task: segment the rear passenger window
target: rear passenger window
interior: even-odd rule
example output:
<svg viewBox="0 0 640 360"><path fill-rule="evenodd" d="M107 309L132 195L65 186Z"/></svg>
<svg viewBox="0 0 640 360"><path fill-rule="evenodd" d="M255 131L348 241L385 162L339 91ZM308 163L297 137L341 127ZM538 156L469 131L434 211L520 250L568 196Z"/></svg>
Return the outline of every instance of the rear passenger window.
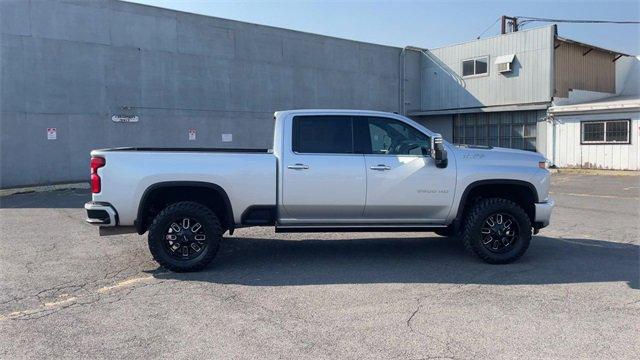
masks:
<svg viewBox="0 0 640 360"><path fill-rule="evenodd" d="M303 153L353 153L353 139L352 122L350 116L296 116L293 120L292 148L294 152Z"/></svg>

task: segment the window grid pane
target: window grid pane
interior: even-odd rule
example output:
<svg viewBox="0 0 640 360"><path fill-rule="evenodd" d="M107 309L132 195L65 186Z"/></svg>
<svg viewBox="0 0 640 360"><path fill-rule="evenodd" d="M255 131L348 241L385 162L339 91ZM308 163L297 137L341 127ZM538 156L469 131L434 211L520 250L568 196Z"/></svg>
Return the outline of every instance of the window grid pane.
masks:
<svg viewBox="0 0 640 360"><path fill-rule="evenodd" d="M454 143L459 144L464 143L464 129L462 121L459 115L456 115L454 119Z"/></svg>
<svg viewBox="0 0 640 360"><path fill-rule="evenodd" d="M508 117L503 115L500 121L500 146L510 148L511 146L511 121Z"/></svg>
<svg viewBox="0 0 640 360"><path fill-rule="evenodd" d="M488 69L487 58L481 58L475 60L475 73L476 75L481 74L486 74Z"/></svg>
<svg viewBox="0 0 640 360"><path fill-rule="evenodd" d="M537 137L537 124L539 113L474 113L472 114L459 114L454 116L454 142L459 144L478 145L487 145L497 147L501 147L521 149L532 151L536 151Z"/></svg>
<svg viewBox="0 0 640 360"><path fill-rule="evenodd" d="M464 143L467 144L475 144L475 119L473 117L465 119L464 124Z"/></svg>
<svg viewBox="0 0 640 360"><path fill-rule="evenodd" d="M475 74L474 73L474 61L472 60L466 60L468 61L463 61L462 65L463 69L463 76L467 76Z"/></svg>
<svg viewBox="0 0 640 360"><path fill-rule="evenodd" d="M627 121L609 121L604 124L606 129L605 134L606 138L604 139L608 142L628 142L629 138L628 129L629 129Z"/></svg>
<svg viewBox="0 0 640 360"><path fill-rule="evenodd" d="M489 58L486 56L483 57L476 58L474 59L470 59L462 61L462 76L468 76L488 74Z"/></svg>
<svg viewBox="0 0 640 360"><path fill-rule="evenodd" d="M583 142L605 142L605 122L593 122L591 123L582 123L583 137L582 136Z"/></svg>

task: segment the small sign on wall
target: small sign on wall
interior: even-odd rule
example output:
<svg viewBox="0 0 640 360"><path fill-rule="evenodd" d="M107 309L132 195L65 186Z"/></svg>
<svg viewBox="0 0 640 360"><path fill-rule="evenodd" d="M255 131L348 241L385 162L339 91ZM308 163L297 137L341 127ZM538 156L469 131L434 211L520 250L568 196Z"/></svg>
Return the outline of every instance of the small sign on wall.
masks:
<svg viewBox="0 0 640 360"><path fill-rule="evenodd" d="M57 128L47 128L47 140L56 140L57 138Z"/></svg>
<svg viewBox="0 0 640 360"><path fill-rule="evenodd" d="M222 142L232 142L233 140L233 135L228 133L223 133L222 136Z"/></svg>
<svg viewBox="0 0 640 360"><path fill-rule="evenodd" d="M192 128L188 130L188 140L191 141L195 141L196 139L196 129Z"/></svg>
<svg viewBox="0 0 640 360"><path fill-rule="evenodd" d="M139 117L137 116L127 116L123 115L119 116L117 115L113 115L111 119L112 119L113 122L122 123L134 123L139 121Z"/></svg>

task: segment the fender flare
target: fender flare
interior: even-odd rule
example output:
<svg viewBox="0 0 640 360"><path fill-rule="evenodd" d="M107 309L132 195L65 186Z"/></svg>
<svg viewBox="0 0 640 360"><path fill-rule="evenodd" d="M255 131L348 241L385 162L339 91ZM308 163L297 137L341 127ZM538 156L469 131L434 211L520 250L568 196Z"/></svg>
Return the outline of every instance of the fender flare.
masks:
<svg viewBox="0 0 640 360"><path fill-rule="evenodd" d="M137 233L141 235L146 231L142 215L149 199L150 194L154 191L162 188L175 187L198 187L211 189L217 192L221 197L223 199L226 211L227 223L225 224L228 228L231 235L235 228L235 223L232 206L228 196L225 190L217 184L213 183L197 181L167 181L153 184L145 189L138 205L137 217L134 223Z"/></svg>
<svg viewBox="0 0 640 360"><path fill-rule="evenodd" d="M470 192L474 189L481 186L488 185L513 185L524 186L528 188L533 195L534 201L536 204L539 200L539 199L537 190L533 184L529 182L521 180L505 179L490 179L486 180L480 180L473 182L466 187L461 196L455 219L457 221L462 220L462 217L465 206L464 205Z"/></svg>

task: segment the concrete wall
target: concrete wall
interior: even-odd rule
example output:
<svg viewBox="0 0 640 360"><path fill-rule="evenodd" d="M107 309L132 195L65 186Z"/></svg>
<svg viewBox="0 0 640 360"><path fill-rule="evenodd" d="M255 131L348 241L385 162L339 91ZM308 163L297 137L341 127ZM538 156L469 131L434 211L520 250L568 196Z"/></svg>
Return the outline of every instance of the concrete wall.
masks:
<svg viewBox="0 0 640 360"><path fill-rule="evenodd" d="M476 108L503 105L541 103L550 102L552 97L553 51L555 26L549 26L535 29L522 31L431 50L422 60L422 111L430 111L465 108ZM488 76L462 77L462 60L488 55ZM513 72L506 74L498 74L495 63L496 56L515 54L515 59L512 64Z"/></svg>
<svg viewBox="0 0 640 360"><path fill-rule="evenodd" d="M173 11L112 0L96 1L65 0L53 1L2 0L0 4L0 111L0 187L87 180L89 151L94 148L119 146L270 147L272 140L272 113L277 110L297 108L353 108L399 111L399 89L400 49ZM419 80L410 71L405 74L409 99L415 99L416 83L419 91ZM139 115L139 122L126 124L111 122L111 115ZM47 140L46 128L57 128L57 140ZM189 128L197 128L197 141L188 141ZM222 133L233 133L233 142L221 142Z"/></svg>

